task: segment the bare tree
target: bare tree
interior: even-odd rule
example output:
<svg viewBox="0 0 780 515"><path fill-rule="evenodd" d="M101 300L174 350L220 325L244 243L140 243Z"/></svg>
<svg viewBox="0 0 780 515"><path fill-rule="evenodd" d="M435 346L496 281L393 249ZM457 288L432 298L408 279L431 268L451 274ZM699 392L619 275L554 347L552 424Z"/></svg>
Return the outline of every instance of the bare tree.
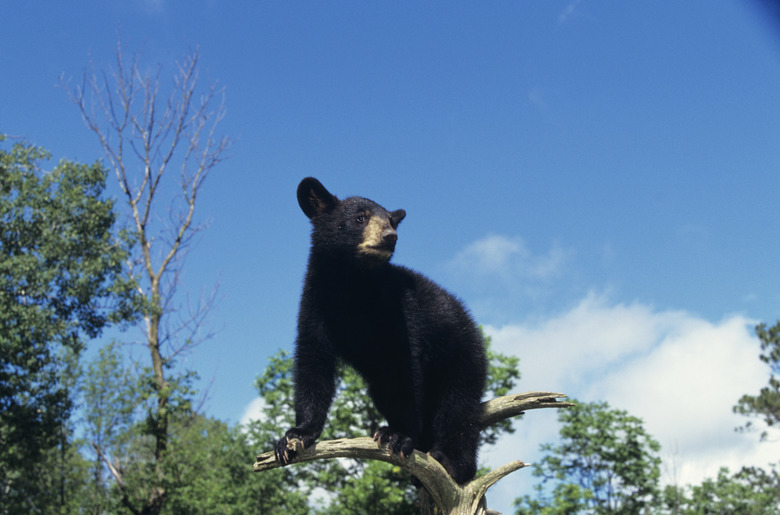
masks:
<svg viewBox="0 0 780 515"><path fill-rule="evenodd" d="M128 234L133 245L132 260L128 263L127 272L136 281L143 321L142 329L151 365L149 385L153 404L147 415L148 434L154 439L154 457L158 481L141 508L131 506L126 494L123 502L133 512L158 513L164 501L165 495L162 461L168 447L169 428L175 395L187 397L189 390L180 390L181 380L173 379L175 358L209 336L202 333L204 320L212 305L214 294L192 306L185 306L178 295L182 262L202 226L195 222L196 202L207 177L226 156L231 140L217 135L217 129L225 114L223 91L213 82L204 87L199 85L199 54L197 49L188 53L177 65L170 88L160 81L160 65L150 72L141 66L139 53L126 60L120 41L117 45L115 69L97 70L91 59L81 84L72 89L65 85L71 100L78 105L86 125L98 138L109 164L114 171L129 212ZM119 487L123 489L120 467L110 467ZM96 448L97 453L108 462L105 450Z"/></svg>

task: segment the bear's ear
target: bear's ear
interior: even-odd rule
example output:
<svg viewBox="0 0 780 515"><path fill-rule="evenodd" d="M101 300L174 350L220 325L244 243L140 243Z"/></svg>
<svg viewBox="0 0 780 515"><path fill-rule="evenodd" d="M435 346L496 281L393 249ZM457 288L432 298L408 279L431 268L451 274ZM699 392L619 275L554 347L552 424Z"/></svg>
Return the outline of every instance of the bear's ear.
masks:
<svg viewBox="0 0 780 515"><path fill-rule="evenodd" d="M337 197L333 195L315 178L311 177L307 177L300 182L297 191L297 196L299 205L308 218L312 219L322 213L330 211L336 207L339 201Z"/></svg>
<svg viewBox="0 0 780 515"><path fill-rule="evenodd" d="M397 227L398 224L405 218L406 214L405 210L399 209L390 213L390 217L393 227Z"/></svg>

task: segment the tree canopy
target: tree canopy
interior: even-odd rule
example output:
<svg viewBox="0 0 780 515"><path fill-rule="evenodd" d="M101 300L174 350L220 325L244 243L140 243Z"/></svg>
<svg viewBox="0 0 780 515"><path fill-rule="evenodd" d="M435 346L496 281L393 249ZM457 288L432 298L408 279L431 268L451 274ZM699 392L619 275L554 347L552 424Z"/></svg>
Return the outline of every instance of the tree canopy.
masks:
<svg viewBox="0 0 780 515"><path fill-rule="evenodd" d="M660 445L644 430L642 421L622 410L613 409L605 402L577 403L568 410L559 412L560 430L560 444L543 444L542 450L548 454L534 467L534 475L541 478L533 496L525 495L515 501L518 514L611 513L652 513L677 515L711 513L780 514L780 475L776 468L745 467L733 474L723 466L715 478L706 478L699 484L688 485L662 484L660 473Z"/></svg>
<svg viewBox="0 0 780 515"><path fill-rule="evenodd" d="M526 496L517 501L518 513L567 513L585 511L596 513L639 513L651 504L657 491L661 460L658 456L660 445L644 429L642 421L622 410L610 408L606 402L581 403L574 402L574 407L559 412L558 417L561 424L559 444L543 444L541 449L548 453L534 468L534 475L542 478L536 499ZM546 492L552 489L552 498L547 498Z"/></svg>
<svg viewBox="0 0 780 515"><path fill-rule="evenodd" d="M129 318L134 311L131 287L121 274L123 258L128 254L114 230L116 216L113 203L103 197L107 171L98 163L90 166L61 160L50 172L41 168L50 156L41 148L17 141L10 150L0 149L0 476L0 504L25 510L31 509L42 494L37 479L40 457L60 444L63 430L71 412L72 400L69 390L76 361L84 346L84 340L98 335L109 322Z"/></svg>

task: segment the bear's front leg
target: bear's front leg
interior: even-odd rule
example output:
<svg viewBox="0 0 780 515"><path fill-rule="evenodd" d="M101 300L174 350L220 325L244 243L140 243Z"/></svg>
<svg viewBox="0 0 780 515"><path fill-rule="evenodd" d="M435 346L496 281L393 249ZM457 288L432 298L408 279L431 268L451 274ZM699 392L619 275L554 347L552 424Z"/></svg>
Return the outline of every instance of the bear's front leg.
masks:
<svg viewBox="0 0 780 515"><path fill-rule="evenodd" d="M414 385L411 376L411 368L405 360L399 360L396 356L396 360L387 360L395 365L391 367L396 373L391 377L379 377L369 384L369 393L377 409L385 418L387 425L379 428L373 436L374 441L380 446L387 445L392 455L399 455L404 458L410 456L416 447L418 439L420 426L417 403L415 401Z"/></svg>
<svg viewBox="0 0 780 515"><path fill-rule="evenodd" d="M300 441L304 449L313 445L322 432L328 411L335 392L335 358L332 353L327 351L327 346L315 338L304 336L308 333L305 326L299 330L299 337L296 344L296 354L294 374L295 380L295 409L296 415L295 426L286 432L284 437L277 442L275 449L275 457L280 464L286 465L296 456L296 451L289 448L292 440L296 439Z"/></svg>

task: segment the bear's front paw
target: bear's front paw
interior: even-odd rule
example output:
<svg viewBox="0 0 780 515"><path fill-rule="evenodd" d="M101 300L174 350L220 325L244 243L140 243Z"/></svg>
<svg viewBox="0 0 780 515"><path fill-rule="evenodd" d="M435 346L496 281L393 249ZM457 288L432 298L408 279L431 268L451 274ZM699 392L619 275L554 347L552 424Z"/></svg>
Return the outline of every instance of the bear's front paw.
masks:
<svg viewBox="0 0 780 515"><path fill-rule="evenodd" d="M275 455L276 459L281 465L288 465L297 453L297 446L293 445L293 440L300 442L300 450L307 448L316 441L317 435L309 432L304 431L298 428L292 428L286 432L285 436L276 443L275 450Z"/></svg>
<svg viewBox="0 0 780 515"><path fill-rule="evenodd" d="M393 431L390 427L384 426L378 429L373 438L380 446L386 444L388 445L391 455L398 454L404 458L410 456L414 449L414 441L409 437L399 432Z"/></svg>

